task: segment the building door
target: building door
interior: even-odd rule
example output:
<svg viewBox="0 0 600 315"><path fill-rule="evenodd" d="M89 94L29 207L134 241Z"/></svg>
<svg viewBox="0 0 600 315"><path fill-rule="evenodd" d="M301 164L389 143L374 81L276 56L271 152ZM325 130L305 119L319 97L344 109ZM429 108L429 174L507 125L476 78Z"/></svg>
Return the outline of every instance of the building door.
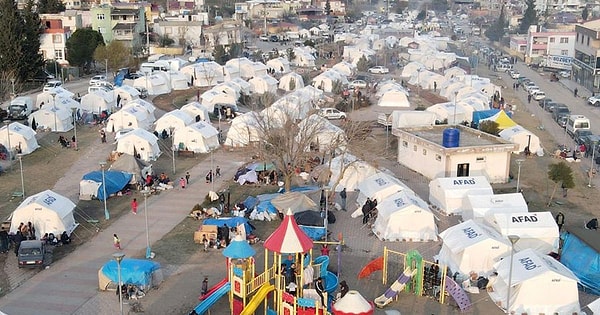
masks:
<svg viewBox="0 0 600 315"><path fill-rule="evenodd" d="M464 177L469 176L469 163L464 163L462 164L458 164L457 169L457 177Z"/></svg>

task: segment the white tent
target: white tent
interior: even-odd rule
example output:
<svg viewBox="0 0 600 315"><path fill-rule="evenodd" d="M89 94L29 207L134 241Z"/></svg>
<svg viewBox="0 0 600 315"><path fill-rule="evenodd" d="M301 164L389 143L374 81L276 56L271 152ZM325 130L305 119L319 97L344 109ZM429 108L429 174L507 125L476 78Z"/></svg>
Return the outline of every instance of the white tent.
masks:
<svg viewBox="0 0 600 315"><path fill-rule="evenodd" d="M348 77L350 77L356 74L357 70L356 66L350 63L345 61L341 61L333 66L332 69L336 70L336 71L341 73Z"/></svg>
<svg viewBox="0 0 600 315"><path fill-rule="evenodd" d="M209 113L208 109L197 102L191 102L181 107L181 109L180 110L186 113L192 117L193 117L196 122L201 120L204 121L210 121Z"/></svg>
<svg viewBox="0 0 600 315"><path fill-rule="evenodd" d="M218 133L217 129L208 123L203 121L200 121L178 130L174 134L174 142L179 150L188 150L197 153L207 153L219 148Z"/></svg>
<svg viewBox="0 0 600 315"><path fill-rule="evenodd" d="M327 119L317 114L314 114L301 121L298 125L299 134L298 135L299 138L313 135L314 137L310 139L313 146L323 152L331 152L336 149L341 148L347 143L345 133L342 129L332 123ZM311 148L304 148L308 151ZM298 142L309 140L305 139Z"/></svg>
<svg viewBox="0 0 600 315"><path fill-rule="evenodd" d="M241 58L237 58L231 59L225 63L227 66L236 67L239 69L239 73L242 79L247 79L251 78L255 76L255 74L254 70L255 70L253 62L248 59L248 58L243 57Z"/></svg>
<svg viewBox="0 0 600 315"><path fill-rule="evenodd" d="M36 101L35 107L33 107L37 109L44 106L53 105L54 103L54 98L57 101L63 98L72 98L75 94L61 87L56 87L49 91L38 94ZM52 93L56 93L53 98ZM42 105L43 102L43 106Z"/></svg>
<svg viewBox="0 0 600 315"><path fill-rule="evenodd" d="M291 62L295 65L299 67L315 67L315 63L316 59L312 54L305 49L302 49L306 47L295 47L294 50L294 54L295 56L293 61Z"/></svg>
<svg viewBox="0 0 600 315"><path fill-rule="evenodd" d="M513 151L513 153L518 153L523 152L529 144L529 151L535 153L542 150L541 144L539 139L536 135L519 125L513 127L502 130L499 134L500 137L511 142L519 145L517 151Z"/></svg>
<svg viewBox="0 0 600 315"><path fill-rule="evenodd" d="M295 72L289 72L281 77L279 81L278 88L283 90L286 91L296 90L300 89L304 87L304 82L302 76Z"/></svg>
<svg viewBox="0 0 600 315"><path fill-rule="evenodd" d="M429 185L429 202L433 205L437 207L443 212L447 214L459 214L466 208L467 198L468 195L489 195L493 194L493 190L485 176L476 176L474 177L454 177L438 178L431 181Z"/></svg>
<svg viewBox="0 0 600 315"><path fill-rule="evenodd" d="M335 187L335 191L341 191L344 187L349 191L353 191L357 189L359 183L378 172L378 170L366 162L358 159L354 156L349 154L343 154L336 157L330 161L330 169L331 173L330 182L330 187Z"/></svg>
<svg viewBox="0 0 600 315"><path fill-rule="evenodd" d="M261 62L257 61L255 62L253 62L252 65L254 69L254 77L257 77L264 76L268 74L268 69L266 65Z"/></svg>
<svg viewBox="0 0 600 315"><path fill-rule="evenodd" d="M496 262L510 253L511 247L509 241L505 239L496 231L472 220L468 220L448 228L439 234L443 242L442 247L438 255L434 258L438 260L441 265L446 265L451 269L452 273L457 272L467 275L471 272L475 272L479 274L486 274L492 270Z"/></svg>
<svg viewBox="0 0 600 315"><path fill-rule="evenodd" d="M173 128L176 130L183 128L189 125L194 122L194 118L182 110L177 109L169 112L164 115L155 122L155 126L154 130L160 134L165 130L170 134L170 129Z"/></svg>
<svg viewBox="0 0 600 315"><path fill-rule="evenodd" d="M444 76L445 76L447 80L453 79L455 77L461 77L467 74L466 70L463 69L455 66L444 71Z"/></svg>
<svg viewBox="0 0 600 315"><path fill-rule="evenodd" d="M378 101L377 105L383 107L403 107L407 108L410 107L410 103L408 99L408 96L405 91L393 89L394 90L389 90L382 94Z"/></svg>
<svg viewBox="0 0 600 315"><path fill-rule="evenodd" d="M36 149L40 147L35 136L36 132L31 128L20 123L16 122L11 122L8 126L6 125L0 128L0 143L6 148L10 150L18 152L15 148L19 148L22 154L29 154L36 150Z"/></svg>
<svg viewBox="0 0 600 315"><path fill-rule="evenodd" d="M179 71L170 71L167 73L169 81L169 84L173 90L185 90L189 89L189 83L191 82L185 74Z"/></svg>
<svg viewBox="0 0 600 315"><path fill-rule="evenodd" d="M252 86L251 91L258 94L271 93L275 94L277 90L278 82L275 78L265 74L266 75L256 76L248 81Z"/></svg>
<svg viewBox="0 0 600 315"><path fill-rule="evenodd" d="M494 214L493 219L492 226L505 237L512 235L519 236L519 239L514 248L518 251L524 250L528 248L533 250L542 255L545 255L551 252L557 252L559 245L559 228L551 212L533 212L529 213L498 213Z"/></svg>
<svg viewBox="0 0 600 315"><path fill-rule="evenodd" d="M373 227L374 234L382 241L437 241L437 229L433 213L429 209L427 203L417 196L410 192L402 191L390 195L377 204L378 214Z"/></svg>
<svg viewBox="0 0 600 315"><path fill-rule="evenodd" d="M200 87L208 87L213 86L219 83L224 81L223 67L217 63L213 61L208 61L206 62L201 62L186 66L181 69L181 72L185 74L190 79L188 80L193 86Z"/></svg>
<svg viewBox="0 0 600 315"><path fill-rule="evenodd" d="M240 78L240 70L237 66L229 65L225 64L222 68L223 74L223 78L224 82L226 82L230 81L235 78Z"/></svg>
<svg viewBox="0 0 600 315"><path fill-rule="evenodd" d="M547 255L540 255L529 249L515 253L513 259L504 259L497 263L495 267L498 275L492 285L492 289L489 293L490 298L499 306L505 310L507 306L508 284L510 281L510 314L556 314L563 315L580 314L579 295L577 285L578 279L570 270L558 261Z"/></svg>
<svg viewBox="0 0 600 315"><path fill-rule="evenodd" d="M56 106L59 107L72 111L73 109L82 110L82 106L81 106L80 102L79 102L72 98L63 98L59 99L57 98L56 102Z"/></svg>
<svg viewBox="0 0 600 315"><path fill-rule="evenodd" d="M379 202L397 192L405 191L411 194L415 193L406 185L398 179L388 174L381 172L375 174L370 176L359 183L357 187L359 193L356 202L360 208L366 201L368 197Z"/></svg>
<svg viewBox="0 0 600 315"><path fill-rule="evenodd" d="M166 74L158 72L151 73L152 74L135 79L133 85L135 87L142 87L147 89L149 95L154 95L167 94L171 92L171 87L167 78Z"/></svg>
<svg viewBox="0 0 600 315"><path fill-rule="evenodd" d="M425 67L422 63L413 61L409 63L404 66L401 75L401 77L405 78L409 78L416 74L420 71L426 71Z"/></svg>
<svg viewBox="0 0 600 315"><path fill-rule="evenodd" d="M146 111L151 117L149 119L153 122L155 121L154 112L155 114L156 107L151 103L147 101L140 99L135 99L133 100L124 104L123 107L131 106L135 106Z"/></svg>
<svg viewBox="0 0 600 315"><path fill-rule="evenodd" d="M468 195L466 204L462 212L462 216L463 220L473 219L479 222L484 222L489 223L493 222L494 214L501 213L514 213L523 214L528 212L528 206L522 194L520 193L509 193L505 194L488 194Z"/></svg>
<svg viewBox="0 0 600 315"><path fill-rule="evenodd" d="M56 236L60 236L65 230L70 235L78 225L74 219L73 212L76 206L71 200L50 190L46 190L25 199L13 212L11 216L11 221L10 232L15 234L21 222L26 224L31 221L36 231L36 239L39 239L47 233L52 233Z"/></svg>
<svg viewBox="0 0 600 315"><path fill-rule="evenodd" d="M103 111L112 112L112 108L117 105L116 104L114 92L109 92L101 90L97 90L92 92L85 95L81 98L81 107L84 111L96 114L99 114ZM121 102L120 105L125 104Z"/></svg>
<svg viewBox="0 0 600 315"><path fill-rule="evenodd" d="M465 111L464 108L458 105L455 106L454 102L448 102L444 103L439 103L431 106L426 109L426 111L434 113L437 117L440 122L445 120L451 125L460 123L464 121L470 122L472 119L472 115L469 117Z"/></svg>
<svg viewBox="0 0 600 315"><path fill-rule="evenodd" d="M153 122L150 118L148 112L138 106L133 106L129 104L118 111L110 115L105 129L109 132L115 132L124 129L141 128L147 130L149 129Z"/></svg>
<svg viewBox="0 0 600 315"><path fill-rule="evenodd" d="M252 85L245 80L240 78L233 78L230 82L238 86L242 94L249 95L250 95L252 91L251 92Z"/></svg>
<svg viewBox="0 0 600 315"><path fill-rule="evenodd" d="M251 143L259 141L259 134L260 128L259 124L260 114L255 112L249 112L236 116L231 122L231 126L227 132L227 136L225 141L225 145L233 147L243 147Z"/></svg>
<svg viewBox="0 0 600 315"><path fill-rule="evenodd" d="M127 133L118 139L116 151L122 153L133 155L143 161L155 161L161 154L161 152L158 143L158 138L153 134L143 129L138 128Z"/></svg>
<svg viewBox="0 0 600 315"><path fill-rule="evenodd" d="M48 128L55 132L65 132L70 130L74 127L73 122L72 111L61 107L45 106L37 111L31 114L28 118L28 122L31 127L34 120L38 129L41 128Z"/></svg>
<svg viewBox="0 0 600 315"><path fill-rule="evenodd" d="M219 104L236 105L236 99L230 95L218 90L212 89L202 93L200 97L202 106L206 108L208 111L210 113L214 111L214 105Z"/></svg>
<svg viewBox="0 0 600 315"><path fill-rule="evenodd" d="M266 66L267 68L272 69L277 73L285 74L291 72L290 65L290 63L288 59L283 57L278 57L267 61Z"/></svg>
<svg viewBox="0 0 600 315"><path fill-rule="evenodd" d="M343 85L348 84L348 80L346 76L334 70L330 69L315 77L312 81L312 86L322 90L322 91L330 93L333 92L333 89L336 82L338 82Z"/></svg>
<svg viewBox="0 0 600 315"><path fill-rule="evenodd" d="M238 100L241 94L241 89L237 84L230 82L225 82L219 84L212 88L212 90L217 90L229 95L235 99Z"/></svg>
<svg viewBox="0 0 600 315"><path fill-rule="evenodd" d="M119 107L127 103L136 99L139 99L140 93L137 89L131 86L127 85L123 85L119 87L117 87L114 91L115 96L115 100L119 97L120 97L119 104L116 105L119 106Z"/></svg>
<svg viewBox="0 0 600 315"><path fill-rule="evenodd" d="M406 111L394 110L391 115L392 128L405 128L410 127L431 126L435 125L436 118L437 118L435 114L430 112L424 111Z"/></svg>

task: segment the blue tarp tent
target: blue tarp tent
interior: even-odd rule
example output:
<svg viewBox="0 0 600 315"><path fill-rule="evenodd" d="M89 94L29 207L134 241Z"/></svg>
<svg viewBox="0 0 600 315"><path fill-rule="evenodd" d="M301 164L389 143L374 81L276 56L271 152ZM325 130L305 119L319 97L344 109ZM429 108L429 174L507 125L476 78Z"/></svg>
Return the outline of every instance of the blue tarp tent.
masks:
<svg viewBox="0 0 600 315"><path fill-rule="evenodd" d="M109 171L104 171L104 181L106 184L106 193L109 195L113 194L123 189L130 181L132 177L132 174L119 171ZM97 194L98 200L105 201L104 190L102 184L103 180L101 171L93 171L83 176L83 180L89 180L100 183Z"/></svg>
<svg viewBox="0 0 600 315"><path fill-rule="evenodd" d="M244 224L246 234L252 234L250 233L254 230L254 226L250 225L247 219L242 217L221 217L223 218L209 219L205 219L203 222L204 225L213 225L221 227L223 227L226 223L229 228L238 226L239 225Z"/></svg>
<svg viewBox="0 0 600 315"><path fill-rule="evenodd" d="M472 124L474 128L478 128L479 122L480 120L488 118L493 116L499 112L501 110L497 109L488 109L490 110L474 111L472 114Z"/></svg>
<svg viewBox="0 0 600 315"><path fill-rule="evenodd" d="M152 275L160 269L160 264L154 261L137 259L126 258L121 261L121 279L124 284L131 284L147 289L154 285L158 285L159 283L153 283L153 277L155 278L155 282L158 280L158 282L162 281L162 274L159 276L154 276ZM114 260L110 260L101 267L101 273L112 282L117 283L118 281L118 263Z"/></svg>
<svg viewBox="0 0 600 315"><path fill-rule="evenodd" d="M562 234L563 244L560 261L576 275L579 279L580 284L588 291L596 295L600 295L600 253L597 248L599 244L597 236L597 231L591 230L586 230L582 228L570 228L568 232Z"/></svg>

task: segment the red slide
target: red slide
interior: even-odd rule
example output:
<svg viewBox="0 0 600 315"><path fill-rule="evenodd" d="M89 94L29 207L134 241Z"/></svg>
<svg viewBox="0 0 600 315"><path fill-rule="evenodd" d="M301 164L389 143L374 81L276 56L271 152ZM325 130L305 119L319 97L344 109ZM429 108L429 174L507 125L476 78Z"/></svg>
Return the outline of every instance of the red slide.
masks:
<svg viewBox="0 0 600 315"><path fill-rule="evenodd" d="M378 257L370 262L362 268L358 275L358 279L361 279L367 277L374 272L383 269L383 257Z"/></svg>
<svg viewBox="0 0 600 315"><path fill-rule="evenodd" d="M227 279L227 277L216 284L211 288L208 290L206 294L202 295L199 296L199 300L203 300L210 296L211 295L217 290L228 282Z"/></svg>

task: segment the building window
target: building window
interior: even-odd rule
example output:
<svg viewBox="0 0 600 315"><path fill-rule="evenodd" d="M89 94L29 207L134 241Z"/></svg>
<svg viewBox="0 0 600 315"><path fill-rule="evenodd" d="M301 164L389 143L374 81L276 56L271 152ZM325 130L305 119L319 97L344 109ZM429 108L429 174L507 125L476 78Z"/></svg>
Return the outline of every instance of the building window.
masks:
<svg viewBox="0 0 600 315"><path fill-rule="evenodd" d="M591 45L590 44L590 38L588 35L587 40L587 46Z"/></svg>
<svg viewBox="0 0 600 315"><path fill-rule="evenodd" d="M56 34L52 35L52 40L53 44L60 43L62 43L62 35L60 34Z"/></svg>
<svg viewBox="0 0 600 315"><path fill-rule="evenodd" d="M423 155L427 155L427 150L425 149L422 150L423 154Z"/></svg>
<svg viewBox="0 0 600 315"><path fill-rule="evenodd" d="M417 149L417 145L414 145L413 147L413 151L415 151L416 153Z"/></svg>
<svg viewBox="0 0 600 315"><path fill-rule="evenodd" d="M407 141L403 141L402 143L403 147L407 148L408 146L408 142Z"/></svg>
<svg viewBox="0 0 600 315"><path fill-rule="evenodd" d="M566 44L570 41L568 41L568 37L561 37L560 39L560 43L562 44Z"/></svg>
<svg viewBox="0 0 600 315"><path fill-rule="evenodd" d="M437 161L441 161L442 159L441 155L437 154L436 154L435 158Z"/></svg>
<svg viewBox="0 0 600 315"><path fill-rule="evenodd" d="M57 50L59 49L55 50L54 49L54 53L55 59L63 59L63 55L62 50Z"/></svg>
<svg viewBox="0 0 600 315"><path fill-rule="evenodd" d="M479 162L484 162L486 161L486 157L476 157L476 162L481 163Z"/></svg>
<svg viewBox="0 0 600 315"><path fill-rule="evenodd" d="M553 37L551 37L549 41L550 43L554 43L555 42L555 38Z"/></svg>
<svg viewBox="0 0 600 315"><path fill-rule="evenodd" d="M97 14L96 17L97 20L105 20L105 15L103 14Z"/></svg>
<svg viewBox="0 0 600 315"><path fill-rule="evenodd" d="M568 50L561 50L561 55L566 56L568 55Z"/></svg>

